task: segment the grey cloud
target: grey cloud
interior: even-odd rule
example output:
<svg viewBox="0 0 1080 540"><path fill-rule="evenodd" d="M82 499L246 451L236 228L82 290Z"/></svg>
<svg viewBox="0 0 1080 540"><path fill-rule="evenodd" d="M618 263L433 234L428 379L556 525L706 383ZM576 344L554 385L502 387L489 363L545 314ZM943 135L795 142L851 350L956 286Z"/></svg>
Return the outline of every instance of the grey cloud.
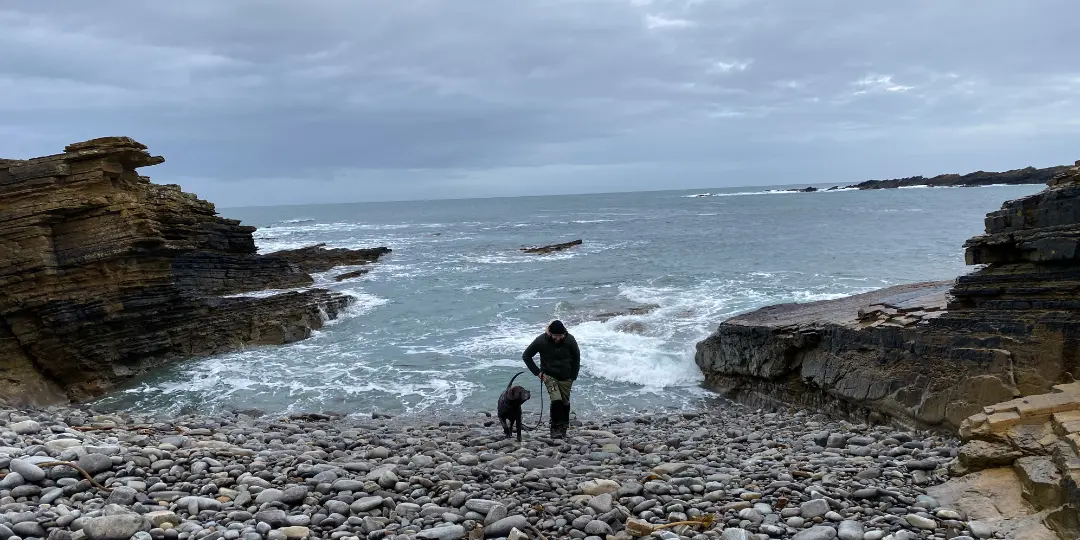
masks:
<svg viewBox="0 0 1080 540"><path fill-rule="evenodd" d="M1066 163L1078 157L1070 144L1080 130L1080 72L1069 44L1080 6L1068 0L949 2L926 0L903 2L744 0L397 0L389 2L255 0L162 2L106 1L77 3L43 0L0 8L0 155L22 157L58 151L66 142L103 135L128 134L169 160L147 173L162 182L176 182L223 205L537 193L758 184L841 182L882 177Z"/></svg>

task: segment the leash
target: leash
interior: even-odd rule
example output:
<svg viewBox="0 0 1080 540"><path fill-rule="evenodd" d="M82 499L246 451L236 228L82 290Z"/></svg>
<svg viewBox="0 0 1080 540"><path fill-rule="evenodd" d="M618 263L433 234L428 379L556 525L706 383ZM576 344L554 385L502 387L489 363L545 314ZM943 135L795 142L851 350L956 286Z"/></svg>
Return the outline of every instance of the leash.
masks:
<svg viewBox="0 0 1080 540"><path fill-rule="evenodd" d="M538 380L540 383L540 409L539 418L537 424L533 427L528 430L533 431L539 429L543 422L544 402L543 396L544 394L545 386L542 379L538 376ZM541 377L543 374L541 371Z"/></svg>
<svg viewBox="0 0 1080 540"><path fill-rule="evenodd" d="M532 427L524 426L522 428L531 431L535 431L541 426L543 422L544 402L543 397L545 386L542 380L538 377L540 381L540 409L539 418L536 425ZM514 380L520 375L525 373L525 371L518 371L511 379L507 386L509 389L513 384Z"/></svg>

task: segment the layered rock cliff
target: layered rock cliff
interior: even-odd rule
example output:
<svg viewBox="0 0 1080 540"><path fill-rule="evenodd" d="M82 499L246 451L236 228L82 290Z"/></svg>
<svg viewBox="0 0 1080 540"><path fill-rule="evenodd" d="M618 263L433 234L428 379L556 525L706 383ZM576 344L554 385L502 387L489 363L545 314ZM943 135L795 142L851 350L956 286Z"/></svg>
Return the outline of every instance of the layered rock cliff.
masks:
<svg viewBox="0 0 1080 540"><path fill-rule="evenodd" d="M954 428L987 405L1022 396L1048 392L1056 384L1071 382L1080 372L1080 199L1080 162L1050 181L1047 190L1006 204L986 217L986 233L965 243L967 263L987 265L950 283L929 283L901 286L834 301L773 306L730 319L697 346L696 361L711 385L736 399L759 403L784 403L817 408L874 421Z"/></svg>
<svg viewBox="0 0 1080 540"><path fill-rule="evenodd" d="M0 160L0 396L14 402L44 403L94 397L123 381L154 366L175 359L233 350L248 344L281 344L305 338L339 313L352 300L346 296L311 287L310 267L322 270L340 264L367 264L390 250L326 250L320 247L281 254L257 255L252 233L256 229L218 216L213 205L170 185L156 185L135 170L165 161L128 137L110 137L69 145L62 154L27 160ZM295 289L282 294L258 298L229 296L264 289Z"/></svg>

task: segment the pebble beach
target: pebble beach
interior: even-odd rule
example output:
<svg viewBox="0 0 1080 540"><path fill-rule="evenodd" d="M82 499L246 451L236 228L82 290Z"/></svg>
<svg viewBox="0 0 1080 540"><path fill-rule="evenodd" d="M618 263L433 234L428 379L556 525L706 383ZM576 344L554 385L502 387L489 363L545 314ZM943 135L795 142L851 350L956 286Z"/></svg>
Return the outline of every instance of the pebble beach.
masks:
<svg viewBox="0 0 1080 540"><path fill-rule="evenodd" d="M3 408L0 416L0 540L47 538L51 540L233 540L530 538L603 540L637 537L684 539L906 540L932 538L985 538L989 534L956 510L942 508L925 490L948 479L947 465L956 454L956 441L936 434L838 422L804 412L767 412L733 404L703 411L576 419L566 440L547 439L546 425L525 434L522 443L504 437L496 419L484 413L461 418L360 418L330 414L267 416L254 411L226 413L213 417L151 418L135 414L103 415L82 407L35 410Z"/></svg>

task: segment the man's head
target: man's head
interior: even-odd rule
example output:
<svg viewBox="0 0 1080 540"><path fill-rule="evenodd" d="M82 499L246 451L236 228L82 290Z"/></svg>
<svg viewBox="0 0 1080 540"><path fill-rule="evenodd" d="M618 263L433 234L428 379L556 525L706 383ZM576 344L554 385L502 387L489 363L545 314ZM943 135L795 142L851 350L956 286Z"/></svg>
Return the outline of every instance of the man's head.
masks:
<svg viewBox="0 0 1080 540"><path fill-rule="evenodd" d="M552 337L555 341L560 341L564 338L567 333L567 331L563 323L559 320L554 320L549 324L547 329L548 335Z"/></svg>

